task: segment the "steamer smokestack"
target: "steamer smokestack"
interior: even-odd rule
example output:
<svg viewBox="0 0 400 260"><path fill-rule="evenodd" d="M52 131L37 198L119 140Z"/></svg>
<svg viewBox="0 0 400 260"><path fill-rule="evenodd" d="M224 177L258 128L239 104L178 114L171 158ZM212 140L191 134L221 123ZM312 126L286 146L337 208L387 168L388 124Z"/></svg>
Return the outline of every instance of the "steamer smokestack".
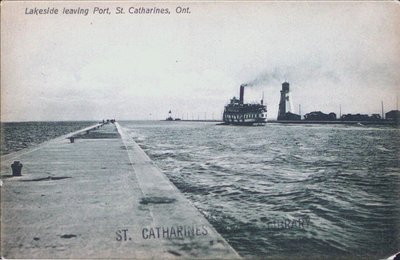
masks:
<svg viewBox="0 0 400 260"><path fill-rule="evenodd" d="M240 87L240 103L243 104L244 102L244 88L248 85L246 84L242 84Z"/></svg>

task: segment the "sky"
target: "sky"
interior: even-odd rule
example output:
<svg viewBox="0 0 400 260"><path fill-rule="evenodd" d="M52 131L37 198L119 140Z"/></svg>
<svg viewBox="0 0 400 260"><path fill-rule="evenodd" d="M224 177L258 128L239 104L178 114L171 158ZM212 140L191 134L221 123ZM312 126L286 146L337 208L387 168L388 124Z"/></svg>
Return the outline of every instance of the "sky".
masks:
<svg viewBox="0 0 400 260"><path fill-rule="evenodd" d="M110 117L119 120L165 119L170 109L174 117L194 119L220 119L225 106L233 96L238 97L240 84L248 83L252 86L245 88L245 102L259 102L263 92L269 120L277 117L281 85L285 81L289 81L294 114L298 112L301 104L301 114L317 111L339 113L340 106L342 113L380 113L383 100L385 113L396 108L396 101L400 93L400 26L400 8L398 2L205 2L172 3L90 2L21 2L2 2L1 26L1 121L99 120ZM89 15L25 15L25 9L34 8L90 8ZM171 15L128 14L128 7L169 8ZM110 8L111 15L95 15L91 12L94 6ZM191 14L176 14L176 6L189 7ZM123 7L127 14L119 15L114 13L117 6Z"/></svg>

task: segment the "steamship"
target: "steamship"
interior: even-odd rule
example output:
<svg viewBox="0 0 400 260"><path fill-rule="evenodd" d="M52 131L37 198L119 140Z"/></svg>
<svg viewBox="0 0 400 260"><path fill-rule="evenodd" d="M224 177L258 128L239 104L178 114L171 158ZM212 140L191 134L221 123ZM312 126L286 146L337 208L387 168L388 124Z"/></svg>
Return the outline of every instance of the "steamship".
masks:
<svg viewBox="0 0 400 260"><path fill-rule="evenodd" d="M266 115L267 109L263 102L263 98L259 104L246 104L243 102L244 98L244 90L247 84L242 84L240 87L240 97L239 101L235 96L231 99L229 104L225 106L223 116L223 120L224 124L241 125L264 125L266 122Z"/></svg>

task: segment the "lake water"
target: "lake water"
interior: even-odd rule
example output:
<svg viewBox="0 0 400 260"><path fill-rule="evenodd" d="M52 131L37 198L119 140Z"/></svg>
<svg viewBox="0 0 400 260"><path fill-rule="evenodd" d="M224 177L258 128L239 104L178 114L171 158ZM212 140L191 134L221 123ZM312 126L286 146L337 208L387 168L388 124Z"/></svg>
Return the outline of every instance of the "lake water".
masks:
<svg viewBox="0 0 400 260"><path fill-rule="evenodd" d="M58 137L94 124L96 122L88 121L68 121L64 122L19 122L1 123L1 155L27 148L51 139Z"/></svg>
<svg viewBox="0 0 400 260"><path fill-rule="evenodd" d="M121 122L129 131L131 136L149 155L169 178L202 213L233 247L244 257L329 257L342 257L377 258L391 255L400 250L400 130L392 127L372 127L333 125L291 125L269 124L263 127L218 126L213 123L185 122Z"/></svg>

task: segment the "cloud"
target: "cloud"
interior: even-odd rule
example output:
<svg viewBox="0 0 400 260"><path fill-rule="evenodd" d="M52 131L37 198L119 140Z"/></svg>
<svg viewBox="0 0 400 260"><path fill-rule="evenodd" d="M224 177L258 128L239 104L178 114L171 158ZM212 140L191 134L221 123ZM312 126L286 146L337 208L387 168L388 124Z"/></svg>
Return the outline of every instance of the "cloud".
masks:
<svg viewBox="0 0 400 260"><path fill-rule="evenodd" d="M232 96L238 96L240 83L250 83L253 87L246 90L245 99L249 101L260 101L261 91L265 91L265 101L268 105L268 118L276 117L281 83L286 80L291 84L293 105L302 104L302 111L337 109L341 103L348 111L363 112L373 112L382 99L386 104L392 104L398 91L400 43L398 36L400 19L398 12L393 11L391 3L291 3L259 2L248 5L243 3L216 3L194 4L192 15L184 17L154 17L150 19L143 16L109 17L83 17L52 19L48 17L9 16L1 18L9 30L2 32L2 62L7 65L2 67L2 120L23 120L72 119L74 112L79 118L92 119L103 118L102 113L125 119L143 118L150 114L164 118L164 112L173 109L179 113L219 114ZM15 5L8 13L18 13L20 6Z"/></svg>

